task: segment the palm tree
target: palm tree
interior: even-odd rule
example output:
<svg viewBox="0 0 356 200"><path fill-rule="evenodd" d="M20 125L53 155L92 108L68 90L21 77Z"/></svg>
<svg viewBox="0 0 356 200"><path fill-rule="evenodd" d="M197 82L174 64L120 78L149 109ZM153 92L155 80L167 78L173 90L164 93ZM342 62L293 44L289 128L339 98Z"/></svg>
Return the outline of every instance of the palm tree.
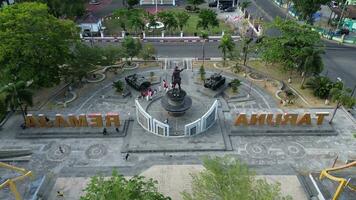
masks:
<svg viewBox="0 0 356 200"><path fill-rule="evenodd" d="M209 38L208 33L207 33L204 31L202 31L200 35L200 38L203 39L202 49L203 51L203 67L205 63L205 44L207 39Z"/></svg>
<svg viewBox="0 0 356 200"><path fill-rule="evenodd" d="M351 89L347 88L348 89L340 88L336 87L336 88L331 89L330 93L332 97L332 100L337 102L337 104L335 108L331 118L329 122L329 124L331 124L335 116L338 109L342 106L351 107L355 105L356 104L356 100L350 95L351 91Z"/></svg>
<svg viewBox="0 0 356 200"><path fill-rule="evenodd" d="M217 18L217 13L215 13L215 11L208 9L202 9L199 14L199 16L198 14L199 20L197 24L197 28L203 28L205 30L209 28L209 26L212 27L217 26L217 27L219 26L219 22Z"/></svg>
<svg viewBox="0 0 356 200"><path fill-rule="evenodd" d="M301 88L303 88L306 77L310 75L311 74L317 75L322 72L324 64L323 63L322 58L320 54L324 52L322 49L318 49L311 47L307 47L304 52L306 57L305 58L304 63L302 63L302 67L303 67L302 71L303 80L302 78Z"/></svg>
<svg viewBox="0 0 356 200"><path fill-rule="evenodd" d="M235 44L231 36L232 35L226 34L221 38L220 45L218 46L219 50L220 48L223 54L223 58L224 62L223 63L224 67L225 67L227 55L229 53L230 55L233 51L235 46Z"/></svg>
<svg viewBox="0 0 356 200"><path fill-rule="evenodd" d="M13 111L14 111L19 107L22 113L25 122L25 116L27 113L27 106L33 106L33 98L32 100L33 95L32 91L30 91L27 87L25 82L23 81L19 81L17 82L8 84L0 88L0 94L4 94L4 98L5 106L9 108Z"/></svg>
<svg viewBox="0 0 356 200"><path fill-rule="evenodd" d="M178 27L178 23L173 13L165 11L163 12L158 13L158 16L159 18L162 22L164 24L165 30L171 31L177 28Z"/></svg>
<svg viewBox="0 0 356 200"><path fill-rule="evenodd" d="M180 29L180 31L183 31L183 27L186 26L187 23L190 17L191 16L184 12L178 12L177 14L176 12L176 17L178 26Z"/></svg>

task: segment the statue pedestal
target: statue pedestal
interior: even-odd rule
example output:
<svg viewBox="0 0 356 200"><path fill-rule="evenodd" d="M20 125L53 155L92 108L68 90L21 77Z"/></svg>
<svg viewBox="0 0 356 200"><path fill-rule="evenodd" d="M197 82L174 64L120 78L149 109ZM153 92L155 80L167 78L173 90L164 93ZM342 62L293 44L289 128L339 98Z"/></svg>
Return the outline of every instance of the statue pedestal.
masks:
<svg viewBox="0 0 356 200"><path fill-rule="evenodd" d="M170 89L172 90L167 91L166 95L161 99L161 104L164 109L170 114L173 116L180 116L184 114L186 110L188 110L192 105L192 100L187 94L184 90L174 89Z"/></svg>

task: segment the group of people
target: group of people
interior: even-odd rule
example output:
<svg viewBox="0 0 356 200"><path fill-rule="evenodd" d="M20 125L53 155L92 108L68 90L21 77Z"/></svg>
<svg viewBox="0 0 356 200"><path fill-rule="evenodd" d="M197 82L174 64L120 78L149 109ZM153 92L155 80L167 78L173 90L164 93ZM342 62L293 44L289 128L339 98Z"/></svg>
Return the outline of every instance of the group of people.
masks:
<svg viewBox="0 0 356 200"><path fill-rule="evenodd" d="M178 66L176 66L173 72L172 77L172 82L170 85L167 80L164 79L161 85L158 86L158 92L155 88L153 91L151 87L150 87L145 90L141 91L141 95L140 97L146 98L147 101L152 100L152 97L161 91L161 90L163 86L163 90L166 92L171 89L175 89L177 84L178 86L179 92L181 89L181 80L180 73L185 69L179 69Z"/></svg>
<svg viewBox="0 0 356 200"><path fill-rule="evenodd" d="M147 101L152 100L152 97L157 94L157 90L155 88L154 90L150 87L145 90L142 90L141 93L141 97L146 98Z"/></svg>

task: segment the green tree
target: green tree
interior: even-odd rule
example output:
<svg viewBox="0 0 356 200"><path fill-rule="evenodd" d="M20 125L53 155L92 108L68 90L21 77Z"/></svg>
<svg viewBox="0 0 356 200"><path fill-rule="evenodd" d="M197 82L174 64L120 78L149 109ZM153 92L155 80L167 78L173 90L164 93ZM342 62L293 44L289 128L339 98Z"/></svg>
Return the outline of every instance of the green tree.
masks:
<svg viewBox="0 0 356 200"><path fill-rule="evenodd" d="M120 9L116 9L113 13L114 18L118 18L118 23L121 29L125 31L128 31L130 28L132 32L133 31L137 32L139 30L143 30L144 26L144 11L141 9L137 8L128 10L127 8L118 8Z"/></svg>
<svg viewBox="0 0 356 200"><path fill-rule="evenodd" d="M78 29L72 21L59 19L56 18L49 13L46 5L39 3L20 3L0 9L0 71L1 77L9 82L13 82L12 77L17 76L19 80L29 81L33 80L34 86L52 86L60 81L60 74L59 66L65 64L71 53L70 48L74 42L79 39L79 34Z"/></svg>
<svg viewBox="0 0 356 200"><path fill-rule="evenodd" d="M319 53L320 55L323 51L323 46L322 42L318 33L312 30L310 26L306 25L301 25L294 21L290 20L281 20L280 18L276 18L272 23L268 25L268 28L279 31L280 34L272 36L264 36L263 40L259 44L259 49L261 53L261 56L264 61L273 63L277 62L282 64L288 70L294 70L303 71L308 55L306 50L315 52L314 58L317 58Z"/></svg>
<svg viewBox="0 0 356 200"><path fill-rule="evenodd" d="M158 13L158 16L162 23L164 24L165 30L170 31L172 31L178 28L178 22L173 13L172 12L164 11Z"/></svg>
<svg viewBox="0 0 356 200"><path fill-rule="evenodd" d="M307 23L309 24L313 24L313 14L317 12L317 11L321 9L321 5L328 3L331 0L293 0L294 7L298 13L300 15L301 19L306 20Z"/></svg>
<svg viewBox="0 0 356 200"><path fill-rule="evenodd" d="M128 24L132 31L136 32L135 33L139 32L143 30L145 25L143 20L144 18L143 14L143 10L141 9L131 9L128 14Z"/></svg>
<svg viewBox="0 0 356 200"><path fill-rule="evenodd" d="M136 200L170 200L170 197L166 197L158 192L156 186L157 182L150 179L146 181L143 176L134 176L129 179L127 179L121 175L120 176L115 170L110 178L106 178L102 176L96 176L92 177L89 183L85 189L85 195L81 196L81 200Z"/></svg>
<svg viewBox="0 0 356 200"><path fill-rule="evenodd" d="M70 18L74 19L74 18L82 16L85 12L85 6L86 0L20 0L15 2L38 2L47 4L50 13L54 15L55 17L60 18Z"/></svg>
<svg viewBox="0 0 356 200"><path fill-rule="evenodd" d="M225 68L226 62L226 61L228 53L231 55L234 50L235 44L230 34L225 34L221 39L220 43L218 47L222 51L223 55L223 64Z"/></svg>
<svg viewBox="0 0 356 200"><path fill-rule="evenodd" d="M177 24L181 32L182 30L183 32L183 27L186 26L187 23L190 17L190 15L185 12L177 12L176 14Z"/></svg>
<svg viewBox="0 0 356 200"><path fill-rule="evenodd" d="M142 49L140 53L140 57L145 60L151 60L155 57L156 53L156 50L152 44L148 43L149 44L145 44Z"/></svg>
<svg viewBox="0 0 356 200"><path fill-rule="evenodd" d="M108 66L113 65L123 57L123 53L121 48L117 47L117 46L116 46L111 45L107 46L99 48L99 52L98 52L101 57L100 58L98 64L102 66Z"/></svg>
<svg viewBox="0 0 356 200"><path fill-rule="evenodd" d="M323 99L327 99L329 97L330 91L334 86L334 84L328 77L322 76L314 76L316 77L312 77L305 83L306 88L309 88L313 90L314 97L315 96Z"/></svg>
<svg viewBox="0 0 356 200"><path fill-rule="evenodd" d="M25 116L27 113L27 106L33 106L33 95L32 91L27 88L26 82L22 81L18 81L14 80L16 81L8 84L0 88L0 94L3 98L4 107L9 108L13 111L14 111L18 108L20 108L24 120L25 122Z"/></svg>
<svg viewBox="0 0 356 200"><path fill-rule="evenodd" d="M338 87L333 87L330 92L332 100L333 101L337 103L337 104L334 110L331 118L329 122L329 124L331 124L335 116L338 109L342 106L344 106L350 108L356 104L356 99L350 95L352 91L348 88Z"/></svg>
<svg viewBox="0 0 356 200"><path fill-rule="evenodd" d="M230 82L229 86L230 85L234 93L235 91L235 94L238 90L238 87L242 85L241 84L240 80L236 79L234 79Z"/></svg>
<svg viewBox="0 0 356 200"><path fill-rule="evenodd" d="M301 64L302 68L302 70L301 68L303 78L301 84L301 88L304 88L304 85L305 79L311 75L319 75L323 70L324 65L320 54L324 52L323 50L318 49L314 47L306 47L303 53L305 54L305 61Z"/></svg>
<svg viewBox="0 0 356 200"><path fill-rule="evenodd" d="M207 33L204 31L201 32L199 37L203 40L202 48L203 52L203 67L205 63L205 45L206 41L209 37L208 33Z"/></svg>
<svg viewBox="0 0 356 200"><path fill-rule="evenodd" d="M194 5L193 6L193 10L194 10L198 9L196 7L201 4L205 3L205 1L203 0L187 0L188 4Z"/></svg>
<svg viewBox="0 0 356 200"><path fill-rule="evenodd" d="M203 166L207 169L196 175L192 175L193 180L192 183L192 193L183 192L182 195L184 200L200 200L215 199L234 200L238 199L245 200L253 200L257 199L270 200L280 200L291 199L291 197L282 197L280 190L280 184L269 184L266 180L260 179L256 179L253 172L248 169L247 165L243 164L239 161L231 157L225 156L226 157L204 158L203 161Z"/></svg>
<svg viewBox="0 0 356 200"><path fill-rule="evenodd" d="M115 91L120 93L124 91L124 82L120 80L119 80L115 82L113 82L113 87L117 90Z"/></svg>
<svg viewBox="0 0 356 200"><path fill-rule="evenodd" d="M1 122L4 116L5 118L5 115L7 111L7 107L5 101L5 95L4 93L0 93L0 120Z"/></svg>
<svg viewBox="0 0 356 200"><path fill-rule="evenodd" d="M243 59L243 65L246 65L248 55L249 51L249 49L250 45L253 40L251 37L244 37L242 41L242 47L241 47Z"/></svg>
<svg viewBox="0 0 356 200"><path fill-rule="evenodd" d="M159 25L156 18L156 15L148 13L147 13L146 17L148 22L149 27L153 27L155 28Z"/></svg>
<svg viewBox="0 0 356 200"><path fill-rule="evenodd" d="M130 58L130 61L132 61L132 58L139 55L140 52L142 48L141 42L137 39L135 39L131 37L125 37L122 42L123 54L127 61L127 58Z"/></svg>
<svg viewBox="0 0 356 200"><path fill-rule="evenodd" d="M66 78L67 81L74 82L79 81L77 82L81 83L83 79L87 77L90 71L94 70L96 65L98 65L100 62L101 57L99 48L93 48L81 43L77 43L74 48L72 52L72 56L70 60L68 60L67 64L63 65L60 69L61 69L61 75Z"/></svg>
<svg viewBox="0 0 356 200"><path fill-rule="evenodd" d="M118 8L120 9L116 9L113 13L113 17L118 18L118 23L121 29L125 31L127 31L128 26L129 12L126 8Z"/></svg>
<svg viewBox="0 0 356 200"><path fill-rule="evenodd" d="M243 11L249 7L251 3L250 1L246 1L246 0L242 2L241 1L240 6L241 10Z"/></svg>
<svg viewBox="0 0 356 200"><path fill-rule="evenodd" d="M199 20L197 24L197 28L203 28L205 30L209 28L210 27L219 26L219 22L217 18L217 14L212 10L208 9L202 9L199 14L199 16L198 14Z"/></svg>
<svg viewBox="0 0 356 200"><path fill-rule="evenodd" d="M128 0L126 1L128 5L129 10L130 9L134 8L132 7L134 6L138 4L139 4L140 1L138 0Z"/></svg>
<svg viewBox="0 0 356 200"><path fill-rule="evenodd" d="M199 70L200 78L203 82L205 79L205 73L206 75L205 69L203 65L202 64Z"/></svg>

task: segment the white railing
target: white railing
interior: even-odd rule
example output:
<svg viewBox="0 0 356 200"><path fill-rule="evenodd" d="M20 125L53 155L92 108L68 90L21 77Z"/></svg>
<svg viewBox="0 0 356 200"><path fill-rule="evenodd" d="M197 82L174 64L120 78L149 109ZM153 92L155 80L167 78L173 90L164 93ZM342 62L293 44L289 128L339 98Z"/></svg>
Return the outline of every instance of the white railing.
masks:
<svg viewBox="0 0 356 200"><path fill-rule="evenodd" d="M215 100L209 110L200 118L195 121L184 126L184 135L180 136L170 135L170 128L169 124L160 121L154 118L145 111L142 107L137 99L135 101L136 111L136 115L138 123L147 131L154 134L159 136L170 137L179 137L192 136L203 132L213 126L217 119L218 100Z"/></svg>

